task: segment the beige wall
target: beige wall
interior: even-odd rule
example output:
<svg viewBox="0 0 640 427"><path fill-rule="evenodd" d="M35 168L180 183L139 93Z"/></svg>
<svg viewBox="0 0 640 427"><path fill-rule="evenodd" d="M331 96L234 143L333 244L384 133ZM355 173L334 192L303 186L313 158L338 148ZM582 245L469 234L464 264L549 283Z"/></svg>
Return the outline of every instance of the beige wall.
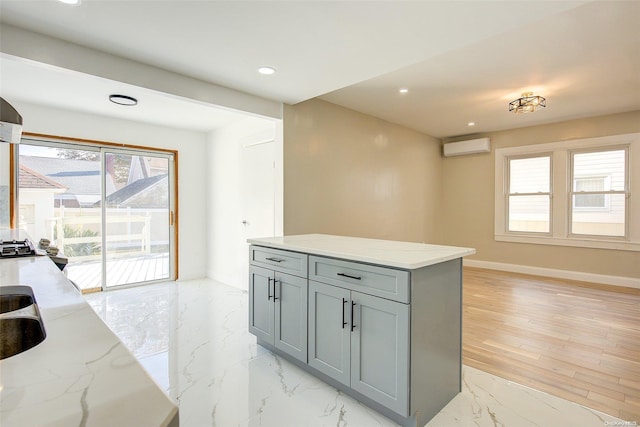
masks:
<svg viewBox="0 0 640 427"><path fill-rule="evenodd" d="M476 135L472 137L490 136L493 153L442 159L438 139L320 100L312 100L293 106L284 106L284 234L320 233L445 244L477 248L477 254L472 259L502 263L634 278L640 277L640 265L638 252L499 242L494 241L494 149L499 148L636 132L640 132L640 111Z"/></svg>
<svg viewBox="0 0 640 427"><path fill-rule="evenodd" d="M320 233L421 242L435 239L437 204L442 186L440 146L439 140L406 128L317 99L284 108L284 234Z"/></svg>
<svg viewBox="0 0 640 427"><path fill-rule="evenodd" d="M544 143L574 139L640 132L640 111L585 119L478 135L473 137L490 136L492 144L492 154L447 158L442 160L442 196L439 216L442 220L435 239L443 244L475 247L478 253L471 259L608 275L640 278L640 256L638 252L499 242L494 241L494 150L498 148Z"/></svg>

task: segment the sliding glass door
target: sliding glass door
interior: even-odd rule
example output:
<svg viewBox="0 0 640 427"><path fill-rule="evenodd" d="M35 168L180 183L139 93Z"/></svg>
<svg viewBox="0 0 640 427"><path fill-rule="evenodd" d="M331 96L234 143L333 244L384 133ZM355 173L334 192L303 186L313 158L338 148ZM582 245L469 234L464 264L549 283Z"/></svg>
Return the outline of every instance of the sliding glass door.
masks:
<svg viewBox="0 0 640 427"><path fill-rule="evenodd" d="M25 229L36 242L42 238L49 239L68 260L66 271L68 277L85 292L154 281L175 279L174 264L174 161L173 154L148 150L134 150L63 143L55 141L23 139L23 143L19 145L19 226Z"/></svg>
<svg viewBox="0 0 640 427"><path fill-rule="evenodd" d="M150 281L170 279L171 213L170 164L169 157L136 152L113 151L105 150L104 155L105 184L104 222L106 275L105 286L110 287Z"/></svg>

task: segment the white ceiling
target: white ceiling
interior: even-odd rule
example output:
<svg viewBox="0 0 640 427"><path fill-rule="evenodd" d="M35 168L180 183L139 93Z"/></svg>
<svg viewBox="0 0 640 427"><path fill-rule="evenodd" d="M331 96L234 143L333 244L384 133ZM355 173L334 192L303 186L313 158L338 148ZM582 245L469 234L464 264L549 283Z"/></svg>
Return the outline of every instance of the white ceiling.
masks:
<svg viewBox="0 0 640 427"><path fill-rule="evenodd" d="M7 23L178 73L286 103L295 103L317 97L440 137L496 130L603 114L640 109L640 2L636 1L409 1L185 1L144 1L84 0L80 6L66 6L56 1L1 0L1 23ZM41 103L65 100L48 92L75 83L72 75L45 67L40 72L55 71L46 77L35 70L29 81L20 69L26 65L17 60L15 68L2 63L2 92L14 91L25 100L28 84L47 81L29 96L39 96ZM211 108L200 104L185 106L185 101L155 93L153 114L178 108L188 113L183 126L198 129L208 126L198 121L202 115L211 120ZM507 103L529 88L546 97L548 108L534 114L516 116L507 112ZM92 82L88 76L83 85L87 96L66 106L106 114L103 95L93 100L91 88L116 83L107 81ZM279 70L274 76L261 76L255 72L260 65L271 65ZM409 87L409 93L400 96L398 88ZM474 128L467 127L469 121L477 122ZM138 112L142 122L147 112Z"/></svg>
<svg viewBox="0 0 640 427"><path fill-rule="evenodd" d="M99 77L24 60L7 55L0 55L1 73L0 95L11 102L16 100L45 105L57 108L87 112L111 117L203 132L209 131L225 125L236 119L240 119L244 116L233 111L219 107ZM108 101L110 94L124 94L135 98L139 101L137 106L121 106Z"/></svg>

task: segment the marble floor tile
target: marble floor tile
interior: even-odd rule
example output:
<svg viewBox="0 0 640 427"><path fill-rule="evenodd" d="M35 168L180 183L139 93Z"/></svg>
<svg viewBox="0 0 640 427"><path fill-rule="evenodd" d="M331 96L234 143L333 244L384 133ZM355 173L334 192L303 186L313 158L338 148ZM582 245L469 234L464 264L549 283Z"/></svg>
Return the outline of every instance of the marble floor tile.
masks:
<svg viewBox="0 0 640 427"><path fill-rule="evenodd" d="M211 280L194 280L175 283L165 283L85 295L88 302L109 327L118 335L154 379L179 405L181 427L228 426L300 427L315 426L358 427L397 426L392 421L345 395L294 365L257 345L255 337L248 333L248 300L246 292ZM438 414L429 422L428 427L445 427L488 426L492 427L565 426L595 427L625 425L621 420L465 366L462 391Z"/></svg>

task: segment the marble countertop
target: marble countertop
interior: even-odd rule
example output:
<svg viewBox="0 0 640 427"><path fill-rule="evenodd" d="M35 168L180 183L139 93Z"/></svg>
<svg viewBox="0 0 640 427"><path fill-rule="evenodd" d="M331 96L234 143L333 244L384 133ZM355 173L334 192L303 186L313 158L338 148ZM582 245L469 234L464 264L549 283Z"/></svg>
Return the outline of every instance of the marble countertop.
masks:
<svg viewBox="0 0 640 427"><path fill-rule="evenodd" d="M351 260L411 270L474 254L476 249L468 248L417 243L371 239L319 234L308 234L306 235L298 235L248 239L247 242L255 245Z"/></svg>
<svg viewBox="0 0 640 427"><path fill-rule="evenodd" d="M162 391L118 338L102 321L72 284L65 277L48 257L35 257L0 259L0 286L15 285L26 285L33 288L46 333L46 338L42 343L22 353L0 361L0 423L3 427L20 426L109 426L124 425L151 426L178 426L178 409L176 404Z"/></svg>

